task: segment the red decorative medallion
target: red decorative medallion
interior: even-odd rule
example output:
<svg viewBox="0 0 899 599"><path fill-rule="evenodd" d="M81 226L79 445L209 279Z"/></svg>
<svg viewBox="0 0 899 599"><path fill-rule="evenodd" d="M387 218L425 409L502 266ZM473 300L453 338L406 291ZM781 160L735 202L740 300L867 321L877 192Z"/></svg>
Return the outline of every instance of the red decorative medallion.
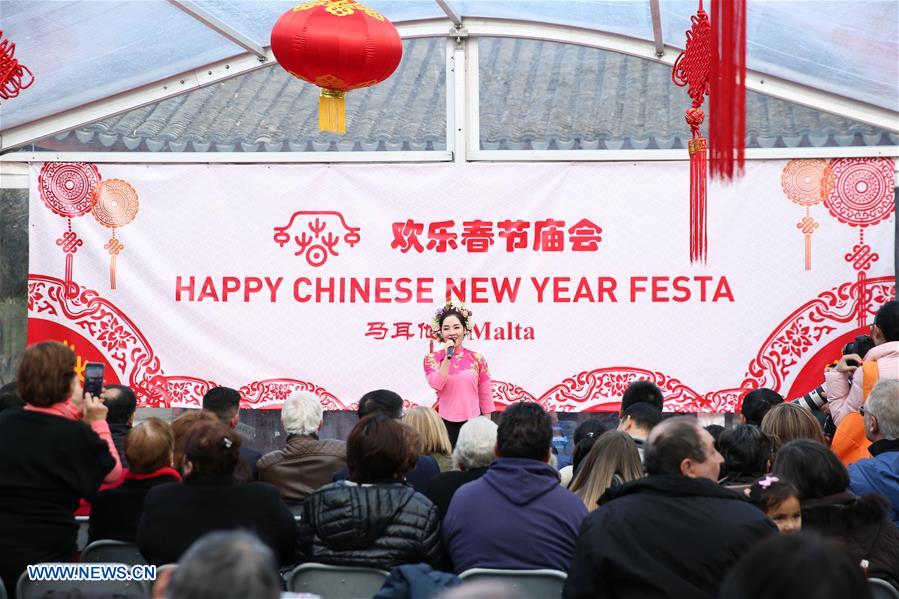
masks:
<svg viewBox="0 0 899 599"><path fill-rule="evenodd" d="M92 164L82 163L53 162L44 164L39 174L39 183L40 197L49 209L63 217L72 218L84 215L93 208L94 202L93 191L100 182L101 177L96 166Z"/></svg>
<svg viewBox="0 0 899 599"><path fill-rule="evenodd" d="M788 162L782 174L781 183L784 193L789 200L801 206L813 206L823 201L825 196L833 189L834 181L833 173L827 161L822 159L795 159Z"/></svg>
<svg viewBox="0 0 899 599"><path fill-rule="evenodd" d="M116 228L129 224L135 217L139 208L139 202L137 193L131 185L122 179L108 179L98 185L95 192L95 203L93 207L93 215L100 224L109 228Z"/></svg>
<svg viewBox="0 0 899 599"><path fill-rule="evenodd" d="M894 162L888 158L840 158L829 161L835 180L835 185L825 197L825 204L832 215L840 221L851 226L865 227L874 225L890 217L894 210Z"/></svg>

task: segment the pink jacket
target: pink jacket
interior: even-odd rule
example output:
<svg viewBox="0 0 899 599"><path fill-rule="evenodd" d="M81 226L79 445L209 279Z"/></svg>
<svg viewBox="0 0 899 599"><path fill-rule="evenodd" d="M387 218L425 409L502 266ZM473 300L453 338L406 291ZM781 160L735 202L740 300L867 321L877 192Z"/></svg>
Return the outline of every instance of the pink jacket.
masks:
<svg viewBox="0 0 899 599"><path fill-rule="evenodd" d="M862 391L863 381L863 369L859 366L852 375L852 385L848 375L832 370L825 372L825 387L831 415L837 426L847 414L858 410L864 402ZM865 361L873 360L877 362L878 370L878 380L889 379L899 379L899 341L894 341L881 344L871 349L864 357Z"/></svg>
<svg viewBox="0 0 899 599"><path fill-rule="evenodd" d="M439 415L447 421L456 422L463 422L480 415L492 413L495 409L492 397L492 385L489 371L486 361L482 355L463 347L454 354L446 377L439 372L446 350L426 354L424 361L424 371L429 385L437 392L438 404L437 408Z"/></svg>

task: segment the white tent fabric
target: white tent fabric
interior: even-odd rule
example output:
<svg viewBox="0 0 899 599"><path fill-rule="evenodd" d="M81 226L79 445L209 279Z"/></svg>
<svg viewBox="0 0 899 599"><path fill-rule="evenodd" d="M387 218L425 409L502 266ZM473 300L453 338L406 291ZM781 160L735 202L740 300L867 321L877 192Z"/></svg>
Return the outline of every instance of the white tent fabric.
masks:
<svg viewBox="0 0 899 599"><path fill-rule="evenodd" d="M36 74L35 84L19 96L0 105L0 130L31 122L244 52L243 48L211 30L166 0L114 1L3 0L0 4L0 21L4 35L16 43L16 57ZM899 112L899 3L892 0L832 0L824 1L752 0L748 1L748 68L857 101ZM641 40L653 40L650 0L508 1L447 1L449 8L460 16L501 18L540 23L552 23L607 32ZM210 0L193 3L262 46L269 46L269 32L276 19L297 2ZM426 19L450 21L437 2L384 0L366 3L397 23ZM693 0L660 1L662 38L667 45L682 46L689 19L698 4Z"/></svg>

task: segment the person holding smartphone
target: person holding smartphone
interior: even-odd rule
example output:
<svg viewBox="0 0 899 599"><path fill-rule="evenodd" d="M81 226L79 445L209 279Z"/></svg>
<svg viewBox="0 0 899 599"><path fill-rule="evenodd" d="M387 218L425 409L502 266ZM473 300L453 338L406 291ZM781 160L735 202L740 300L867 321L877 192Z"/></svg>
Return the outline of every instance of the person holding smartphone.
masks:
<svg viewBox="0 0 899 599"><path fill-rule="evenodd" d="M77 527L73 514L81 497L92 499L102 483L117 481L122 471L106 419L107 409L100 398L84 393L75 371L76 355L65 345L55 342L44 342L29 347L24 353L17 372L17 391L26 404L23 409L6 410L0 413L0 554L0 576L11 592L26 565L41 562L66 562L75 559Z"/></svg>
<svg viewBox="0 0 899 599"><path fill-rule="evenodd" d="M432 321L432 329L436 338L443 344L443 349L426 354L424 361L424 369L427 382L437 393L437 403L435 407L445 424L451 443L455 447L460 427L471 418L492 413L495 409L492 397L492 384L486 360L483 355L463 347L464 338L471 330L471 311L463 305L457 306L449 301L445 306L438 310Z"/></svg>

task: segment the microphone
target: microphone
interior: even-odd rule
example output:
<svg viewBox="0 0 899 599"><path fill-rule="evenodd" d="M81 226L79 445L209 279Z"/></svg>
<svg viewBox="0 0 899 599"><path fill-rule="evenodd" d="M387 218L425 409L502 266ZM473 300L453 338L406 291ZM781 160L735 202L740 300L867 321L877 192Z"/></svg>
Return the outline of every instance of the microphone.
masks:
<svg viewBox="0 0 899 599"><path fill-rule="evenodd" d="M446 359L451 359L453 355L454 351L454 346L452 346L447 349L446 354Z"/></svg>

